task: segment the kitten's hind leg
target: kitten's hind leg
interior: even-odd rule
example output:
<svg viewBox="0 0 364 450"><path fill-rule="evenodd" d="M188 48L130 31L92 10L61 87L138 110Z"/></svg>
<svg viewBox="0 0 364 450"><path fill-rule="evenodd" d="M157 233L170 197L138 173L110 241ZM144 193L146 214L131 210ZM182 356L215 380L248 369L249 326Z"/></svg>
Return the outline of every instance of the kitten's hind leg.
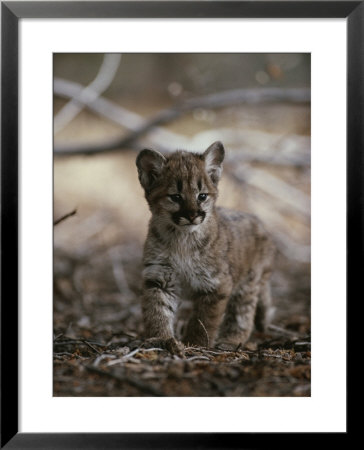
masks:
<svg viewBox="0 0 364 450"><path fill-rule="evenodd" d="M255 277L249 277L251 278L241 285L238 290L236 290L230 298L226 309L224 319L219 331L216 347L225 350L235 350L239 345L243 345L248 339L254 327L254 320L258 299L259 290L260 286Z"/></svg>
<svg viewBox="0 0 364 450"><path fill-rule="evenodd" d="M222 292L217 292L213 293L196 295L192 315L187 324L182 341L187 345L209 347L213 344L216 333L221 322L226 305L229 296Z"/></svg>
<svg viewBox="0 0 364 450"><path fill-rule="evenodd" d="M266 331L269 325L274 314L274 309L272 306L272 301L270 283L270 271L266 271L263 275L260 282L260 288L258 302L256 311L255 316L255 326L258 331Z"/></svg>

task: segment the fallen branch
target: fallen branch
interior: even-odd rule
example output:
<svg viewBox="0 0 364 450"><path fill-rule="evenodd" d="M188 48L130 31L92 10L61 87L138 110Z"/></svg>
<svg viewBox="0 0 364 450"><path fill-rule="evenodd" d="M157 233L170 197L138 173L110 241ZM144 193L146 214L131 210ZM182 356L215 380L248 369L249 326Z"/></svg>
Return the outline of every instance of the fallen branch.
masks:
<svg viewBox="0 0 364 450"><path fill-rule="evenodd" d="M89 341L83 340L84 343L95 352L99 354L101 354L101 352L88 342Z"/></svg>
<svg viewBox="0 0 364 450"><path fill-rule="evenodd" d="M125 136L117 139L96 144L91 144L56 146L54 150L55 154L92 154L129 147L134 141L151 131L159 135L149 137L153 144L158 146L158 150L165 150L165 142L175 142L186 141L185 137L164 129L158 126L172 121L184 114L198 108L206 108L210 109L242 104L253 104L279 102L292 103L305 103L310 102L310 89L260 88L258 89L242 89L230 90L186 100L179 104L161 111L155 115L152 119L146 120L141 116L122 107L102 97L98 97L93 100L78 98L78 101L91 110L132 131ZM54 94L69 98L76 97L83 85L57 78L54 81Z"/></svg>
<svg viewBox="0 0 364 450"><path fill-rule="evenodd" d="M63 129L66 125L74 119L84 107L85 102L90 103L100 96L109 87L113 80L119 67L121 56L120 54L105 54L103 61L95 78L89 85L80 89L77 94L72 96L70 101L65 105L61 109L54 118L54 132L56 133Z"/></svg>
<svg viewBox="0 0 364 450"><path fill-rule="evenodd" d="M61 356L66 356L80 358L79 355L70 353L71 352L57 352L53 353L54 354L52 355L56 357Z"/></svg>
<svg viewBox="0 0 364 450"><path fill-rule="evenodd" d="M295 214L301 224L307 227L307 233L309 233L310 214L310 210L309 206L304 214L304 201L298 208L287 203L292 203L292 197L289 202L285 201L290 193L291 186L287 184L287 192L284 192L284 197L280 198L273 187L270 192L268 188L263 191L261 184L259 187L249 183L250 179L244 177L246 173L235 169L229 165L226 169L231 178L238 183L240 188L243 184L245 187L246 198L249 203L249 208L252 213L260 217L264 223L268 224L273 236L279 251L289 259L303 263L310 263L310 257L311 249L309 244L299 242L300 238L294 233L294 229L287 220L284 215L285 211L290 211ZM258 198L250 202L250 197L253 195Z"/></svg>
<svg viewBox="0 0 364 450"><path fill-rule="evenodd" d="M115 282L118 288L120 293L123 295L132 297L133 295L130 289L126 278L125 273L123 266L120 262L120 259L118 258L118 254L115 248L111 248L108 252L110 256L112 266L112 270Z"/></svg>
<svg viewBox="0 0 364 450"><path fill-rule="evenodd" d="M93 344L91 345L102 347L106 347L106 345L104 344L93 341L80 340L74 339L68 339L70 340L65 340L54 342L54 345L86 345Z"/></svg>
<svg viewBox="0 0 364 450"><path fill-rule="evenodd" d="M306 103L310 102L310 89L304 89L266 88L256 88L254 89L239 89L229 90L204 96L189 99L171 108L163 110L151 119L147 121L138 129L122 140L128 144L147 132L157 125L165 124L174 120L183 114L195 109L200 108L212 109L243 104L257 104L279 102L292 103Z"/></svg>
<svg viewBox="0 0 364 450"><path fill-rule="evenodd" d="M267 171L267 170L250 167L249 168L229 165L227 168L237 181L251 186L262 191L270 196L275 198L287 206L289 210L295 211L304 217L310 217L310 197L302 191L287 183L283 180Z"/></svg>
<svg viewBox="0 0 364 450"><path fill-rule="evenodd" d="M137 132L146 122L144 118L138 114L134 113L103 97L98 97L92 101L88 101L84 99L79 99L80 102L90 110L100 115L121 127ZM124 145L124 137L96 144L72 144L64 146L55 146L54 151L57 154L91 154L103 152L107 150L119 150ZM157 146L159 150L168 151L162 143L169 142L175 142L185 138L180 135L158 127L154 127L153 132L154 136L148 137L151 144ZM71 98L76 97L83 86L77 83L57 78L54 78L54 93L67 98Z"/></svg>
<svg viewBox="0 0 364 450"><path fill-rule="evenodd" d="M201 360L205 360L210 361L211 359L209 357L201 355L196 355L198 356L192 356L194 357L187 358L187 361Z"/></svg>
<svg viewBox="0 0 364 450"><path fill-rule="evenodd" d="M300 334L280 327L273 324L269 324L271 325L268 325L268 330L272 331L280 335L282 335L292 337L296 337Z"/></svg>

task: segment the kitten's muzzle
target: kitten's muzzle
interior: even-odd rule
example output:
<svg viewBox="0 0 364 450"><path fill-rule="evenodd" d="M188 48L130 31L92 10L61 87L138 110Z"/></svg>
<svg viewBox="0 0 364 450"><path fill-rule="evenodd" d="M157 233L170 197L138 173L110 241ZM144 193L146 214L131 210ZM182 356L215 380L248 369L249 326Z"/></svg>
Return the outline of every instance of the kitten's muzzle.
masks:
<svg viewBox="0 0 364 450"><path fill-rule="evenodd" d="M188 213L183 216L188 220L189 220L191 225L195 224L199 224L202 223L205 217L205 212L201 211L189 211Z"/></svg>
<svg viewBox="0 0 364 450"><path fill-rule="evenodd" d="M194 211L187 213L187 217L192 223L199 215L199 213Z"/></svg>
<svg viewBox="0 0 364 450"><path fill-rule="evenodd" d="M179 212L172 215L173 221L178 225L197 225L203 222L204 219L206 214L204 211L184 211L183 213Z"/></svg>
<svg viewBox="0 0 364 450"><path fill-rule="evenodd" d="M203 222L204 219L206 214L204 213L206 212L202 211L190 210L192 211L188 211L184 214L181 215L190 221L191 225L197 225Z"/></svg>

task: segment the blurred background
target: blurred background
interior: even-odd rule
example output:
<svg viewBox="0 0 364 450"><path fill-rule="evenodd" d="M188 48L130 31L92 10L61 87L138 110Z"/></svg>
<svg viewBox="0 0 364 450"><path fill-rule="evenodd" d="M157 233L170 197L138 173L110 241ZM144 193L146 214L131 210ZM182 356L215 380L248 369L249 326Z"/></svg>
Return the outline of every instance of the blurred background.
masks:
<svg viewBox="0 0 364 450"><path fill-rule="evenodd" d="M135 159L139 150L149 147L165 153L177 149L203 151L217 139L224 143L226 154L218 204L258 215L275 238L278 250L272 284L276 310L273 327L301 335L309 333L310 321L310 54L54 54L54 222L54 335L97 340L109 343L141 335L141 312L138 298L141 287L140 269L142 246L146 235L149 213L137 176Z"/></svg>

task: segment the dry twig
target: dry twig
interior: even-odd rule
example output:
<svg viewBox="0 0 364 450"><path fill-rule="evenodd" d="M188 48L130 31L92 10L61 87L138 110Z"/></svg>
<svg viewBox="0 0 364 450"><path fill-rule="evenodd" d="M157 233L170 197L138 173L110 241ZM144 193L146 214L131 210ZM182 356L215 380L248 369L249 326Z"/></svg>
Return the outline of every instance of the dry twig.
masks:
<svg viewBox="0 0 364 450"><path fill-rule="evenodd" d="M74 210L64 215L55 221L54 221L53 225L55 226L57 225L68 218L75 215L77 213L77 209L74 209Z"/></svg>
<svg viewBox="0 0 364 450"><path fill-rule="evenodd" d="M198 321L202 327L206 335L207 340L207 344L206 347L209 348L209 337L206 329L204 325L200 319L198 319Z"/></svg>

